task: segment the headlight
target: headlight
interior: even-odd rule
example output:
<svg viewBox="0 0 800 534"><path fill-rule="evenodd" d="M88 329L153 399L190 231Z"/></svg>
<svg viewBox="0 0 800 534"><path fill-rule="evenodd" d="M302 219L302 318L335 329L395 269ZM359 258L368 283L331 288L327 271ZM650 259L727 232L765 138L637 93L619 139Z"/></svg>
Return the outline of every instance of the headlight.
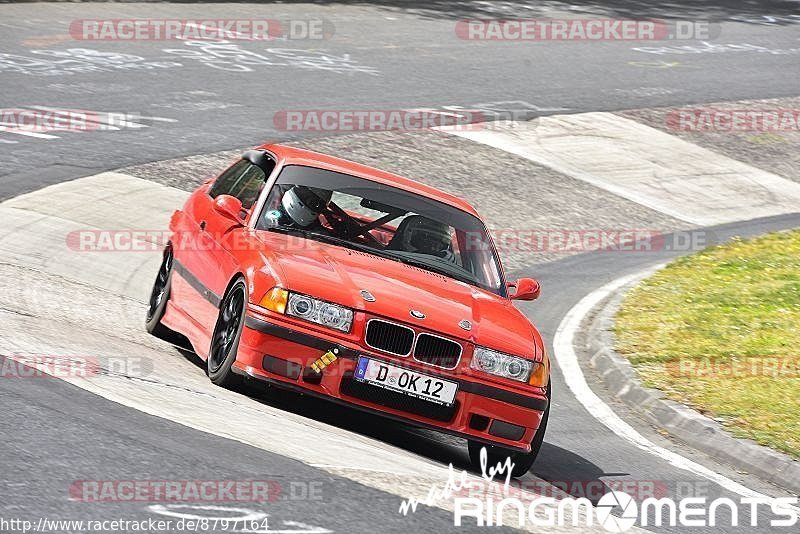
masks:
<svg viewBox="0 0 800 534"><path fill-rule="evenodd" d="M349 332L351 328L353 316L353 312L351 309L319 300L308 296L289 292L288 303L286 307L286 315L293 316L331 328L344 332Z"/></svg>
<svg viewBox="0 0 800 534"><path fill-rule="evenodd" d="M347 333L351 328L353 316L353 311L348 308L323 301L304 295L290 292L279 287L275 287L265 294L259 304L264 308L284 314L296 317Z"/></svg>
<svg viewBox="0 0 800 534"><path fill-rule="evenodd" d="M470 366L473 369L498 376L522 382L528 382L532 372L538 363L530 360L509 355L481 347L476 347L473 356Z"/></svg>

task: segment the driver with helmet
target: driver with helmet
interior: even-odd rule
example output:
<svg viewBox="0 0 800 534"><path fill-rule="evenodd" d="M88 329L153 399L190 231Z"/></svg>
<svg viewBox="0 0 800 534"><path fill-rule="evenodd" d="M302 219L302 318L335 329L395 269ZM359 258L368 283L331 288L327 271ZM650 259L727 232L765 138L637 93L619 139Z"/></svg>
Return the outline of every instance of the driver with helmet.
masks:
<svg viewBox="0 0 800 534"><path fill-rule="evenodd" d="M306 228L310 227L315 222L319 225L319 217L325 210L332 196L332 191L298 185L293 187L285 193L282 199L281 204L288 217L296 224L301 227Z"/></svg>
<svg viewBox="0 0 800 534"><path fill-rule="evenodd" d="M326 230L319 220L319 216L326 210L332 196L332 191L323 189L299 185L295 185L283 194L280 206L276 209L271 210L265 215L277 225L286 225L290 224L307 230L320 231Z"/></svg>
<svg viewBox="0 0 800 534"><path fill-rule="evenodd" d="M346 235L346 229L336 225L336 218L329 217L330 212L329 205L332 195L332 191L324 189L300 185L295 185L283 195L279 209L269 211L266 216L277 225L289 224L318 233L330 233L320 220L320 215L324 214L327 220ZM457 262L452 247L452 240L449 226L420 215L409 215L399 225L394 236L386 248L390 250L395 250L435 256L451 262Z"/></svg>
<svg viewBox="0 0 800 534"><path fill-rule="evenodd" d="M402 221L398 227L395 237L389 245L389 249L399 250L435 256L455 263L455 256L452 250L452 240L449 226L420 215L411 215Z"/></svg>

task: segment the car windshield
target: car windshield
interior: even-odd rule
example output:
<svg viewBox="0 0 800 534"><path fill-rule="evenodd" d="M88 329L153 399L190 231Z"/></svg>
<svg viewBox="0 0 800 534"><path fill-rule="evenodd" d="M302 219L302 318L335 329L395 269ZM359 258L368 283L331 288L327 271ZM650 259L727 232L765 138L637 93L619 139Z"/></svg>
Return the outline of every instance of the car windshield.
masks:
<svg viewBox="0 0 800 534"><path fill-rule="evenodd" d="M260 230L297 234L307 238L356 249L438 273L504 296L506 292L499 263L485 226L477 217L441 202L397 188L342 173L311 167L291 165L283 168L269 194L256 226Z"/></svg>

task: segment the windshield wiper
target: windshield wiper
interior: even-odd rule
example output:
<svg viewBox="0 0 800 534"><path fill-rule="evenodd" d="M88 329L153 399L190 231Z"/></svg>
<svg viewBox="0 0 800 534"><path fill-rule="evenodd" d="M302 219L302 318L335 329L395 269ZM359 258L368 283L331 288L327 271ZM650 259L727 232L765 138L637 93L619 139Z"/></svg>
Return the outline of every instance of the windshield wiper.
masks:
<svg viewBox="0 0 800 534"><path fill-rule="evenodd" d="M292 234L311 239L338 245L356 250L371 252L376 251L373 248L357 243L333 236L316 232L309 231L305 229L285 226L276 226L269 229L287 234Z"/></svg>
<svg viewBox="0 0 800 534"><path fill-rule="evenodd" d="M373 252L375 249L371 247L355 242L334 236L313 232L306 232L306 235L312 238L322 241L361 251Z"/></svg>
<svg viewBox="0 0 800 534"><path fill-rule="evenodd" d="M390 257L408 265L420 268L464 282L471 285L475 285L479 282L466 272L454 265L452 269L447 265L442 265L438 267L434 264L429 263L425 261L409 257L403 255L391 254ZM440 260L434 256L431 256L432 259L436 259L443 262L445 260Z"/></svg>

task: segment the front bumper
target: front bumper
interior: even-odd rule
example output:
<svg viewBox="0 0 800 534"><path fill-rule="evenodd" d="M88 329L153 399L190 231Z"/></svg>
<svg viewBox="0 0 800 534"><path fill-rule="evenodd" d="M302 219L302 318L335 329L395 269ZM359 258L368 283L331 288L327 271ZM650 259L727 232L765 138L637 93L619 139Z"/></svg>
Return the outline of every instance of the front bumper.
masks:
<svg viewBox="0 0 800 534"><path fill-rule="evenodd" d="M426 365L386 355L337 339L334 335L305 330L298 325L284 323L274 318L260 315L250 309L242 332L237 359L233 367L234 372L270 382L279 386L320 397L407 423L453 434L476 441L527 452L549 401L545 396L526 394L446 373ZM448 407L378 388L352 379L359 355L410 368L419 372L459 383L454 405ZM339 358L318 374L310 367L322 354L335 348Z"/></svg>

